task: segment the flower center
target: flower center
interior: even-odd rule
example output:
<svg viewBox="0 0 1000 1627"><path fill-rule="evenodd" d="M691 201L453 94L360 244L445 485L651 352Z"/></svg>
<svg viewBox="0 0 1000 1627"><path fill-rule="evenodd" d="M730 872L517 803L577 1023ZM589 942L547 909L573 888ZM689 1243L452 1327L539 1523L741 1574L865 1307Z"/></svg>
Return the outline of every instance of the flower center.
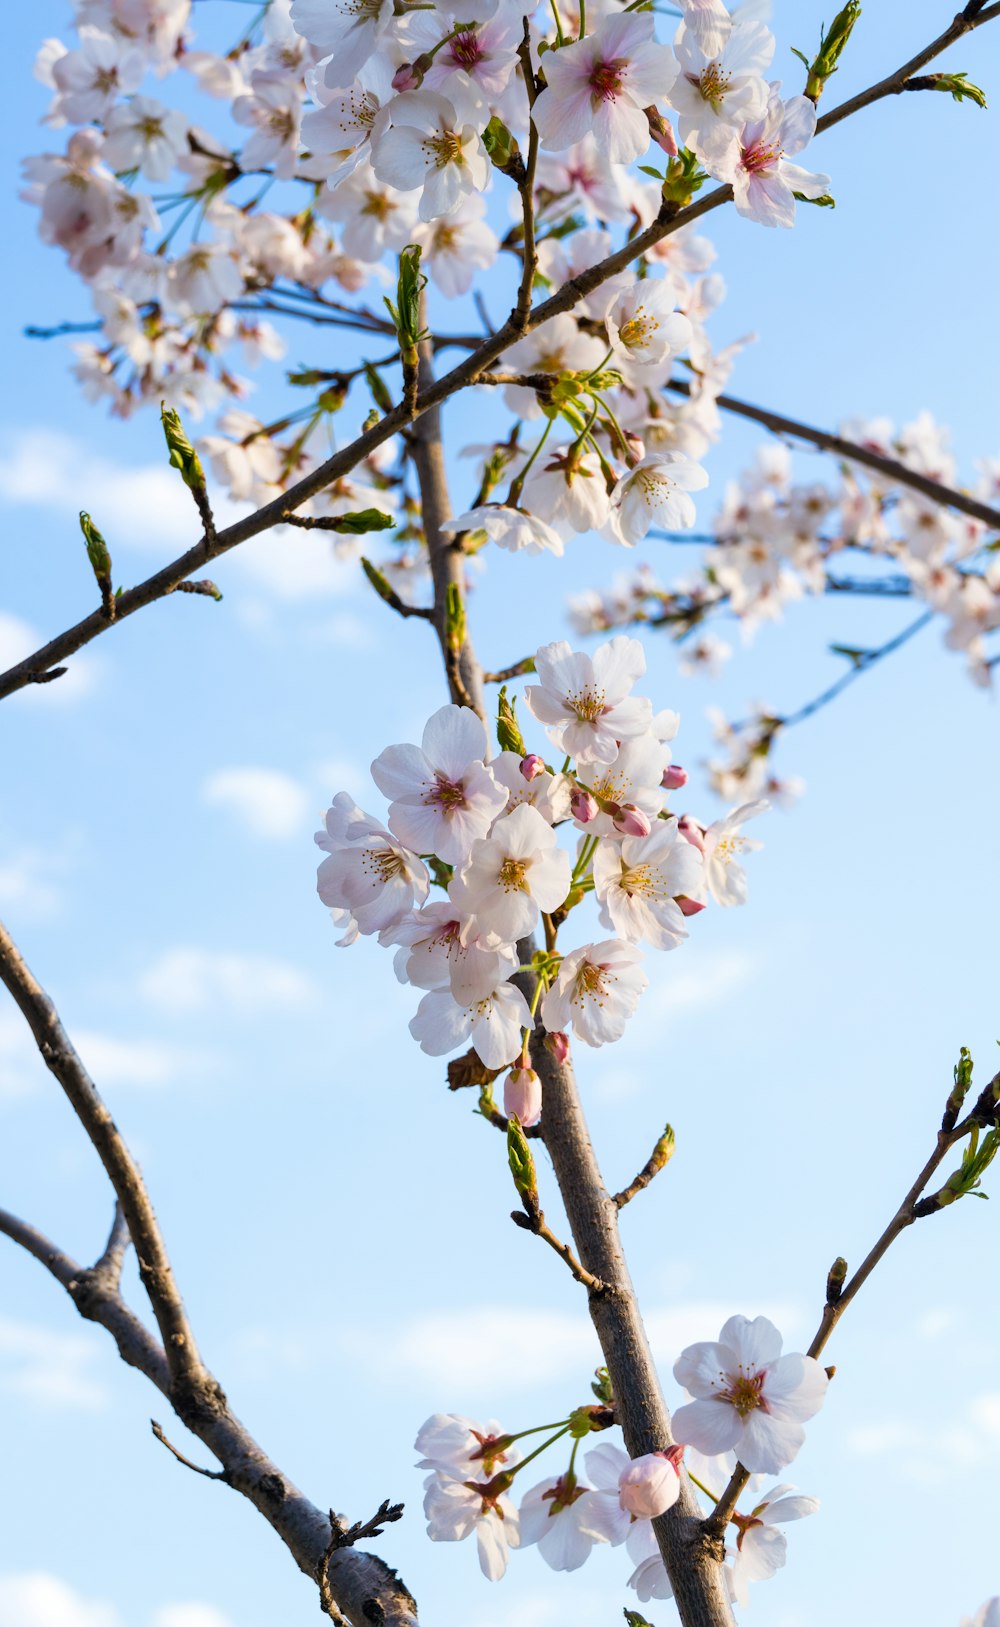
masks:
<svg viewBox="0 0 1000 1627"><path fill-rule="evenodd" d="M451 43L449 54L456 66L465 70L473 69L483 57L484 53L477 35L474 31L458 33Z"/></svg>
<svg viewBox="0 0 1000 1627"><path fill-rule="evenodd" d="M361 214L371 216L379 220L386 220L395 206L390 201L387 194L370 191L365 195L365 201L360 212Z"/></svg>
<svg viewBox="0 0 1000 1627"><path fill-rule="evenodd" d="M446 812L466 805L467 801L465 787L462 781L455 782L450 780L442 773L438 773L432 786L426 791L423 800L438 807Z"/></svg>
<svg viewBox="0 0 1000 1627"><path fill-rule="evenodd" d="M741 161L743 168L750 174L757 173L774 165L779 162L783 155L783 150L779 144L759 142L753 146L743 149Z"/></svg>
<svg viewBox="0 0 1000 1627"><path fill-rule="evenodd" d="M602 1005L606 1002L611 982L615 980L602 965L585 961L577 971L571 1002L582 1007L587 999L595 1000L598 1005Z"/></svg>
<svg viewBox="0 0 1000 1627"><path fill-rule="evenodd" d="M592 723L611 709L605 704L604 690L586 689L577 693L571 692L566 695L566 705L583 721Z"/></svg>
<svg viewBox="0 0 1000 1627"><path fill-rule="evenodd" d="M625 59L597 62L591 70L588 82L590 89L592 102L613 100L622 94L624 86L624 71L628 65Z"/></svg>
<svg viewBox="0 0 1000 1627"><path fill-rule="evenodd" d="M528 892L530 890L527 879L528 862L508 857L502 862L498 875L498 884L505 892L518 891Z"/></svg>
<svg viewBox="0 0 1000 1627"><path fill-rule="evenodd" d="M701 95L713 108L716 112L720 110L723 100L730 88L731 74L714 62L709 64L702 74L697 86Z"/></svg>
<svg viewBox="0 0 1000 1627"><path fill-rule="evenodd" d="M647 344L660 325L657 318L647 313L641 304L632 317L623 324L619 331L620 340L628 348L638 348Z"/></svg>
<svg viewBox="0 0 1000 1627"><path fill-rule="evenodd" d="M741 1418L745 1418L753 1411L759 1408L768 1411L762 1392L765 1375L763 1371L747 1374L741 1370L738 1377L730 1378L728 1389L722 1392L719 1398L727 1402L735 1408Z"/></svg>
<svg viewBox="0 0 1000 1627"><path fill-rule="evenodd" d="M374 884L385 884L395 877L403 873L405 869L405 862L401 854L390 848L368 848L363 850L361 858L362 870L370 875Z"/></svg>
<svg viewBox="0 0 1000 1627"><path fill-rule="evenodd" d="M434 166L439 169L446 168L449 164L464 165L464 159L461 136L457 132L445 130L427 138L423 143L424 149L430 156Z"/></svg>

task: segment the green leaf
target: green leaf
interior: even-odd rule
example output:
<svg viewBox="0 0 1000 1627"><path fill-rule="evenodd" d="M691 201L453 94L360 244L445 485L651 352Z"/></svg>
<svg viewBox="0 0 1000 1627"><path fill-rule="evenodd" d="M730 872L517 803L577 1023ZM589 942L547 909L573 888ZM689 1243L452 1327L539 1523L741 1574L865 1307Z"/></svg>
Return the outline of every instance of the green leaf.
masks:
<svg viewBox="0 0 1000 1627"><path fill-rule="evenodd" d="M856 669L865 665L871 657L873 652L871 650L839 644L832 644L828 647L831 654L842 656L849 660Z"/></svg>
<svg viewBox="0 0 1000 1627"><path fill-rule="evenodd" d="M506 685L499 690L498 703L497 736L501 750L515 751L522 758L528 753L517 719L513 700L508 700Z"/></svg>
<svg viewBox="0 0 1000 1627"><path fill-rule="evenodd" d="M104 538L86 511L80 511L79 522L84 537L87 555L97 581L103 587L110 582L112 566L110 553Z"/></svg>
<svg viewBox="0 0 1000 1627"><path fill-rule="evenodd" d="M793 194L797 201L814 205L818 207L827 208L836 208L835 198L830 194L825 193L816 198L810 198L800 192L797 191Z"/></svg>
<svg viewBox="0 0 1000 1627"><path fill-rule="evenodd" d="M351 512L335 517L333 524L326 528L344 534L355 535L392 528L396 523L393 517L375 508L370 508L360 511Z"/></svg>
<svg viewBox="0 0 1000 1627"><path fill-rule="evenodd" d="M933 88L949 92L958 103L968 99L984 110L988 104L984 91L968 79L965 73L943 73L930 76L935 82Z"/></svg>
<svg viewBox="0 0 1000 1627"><path fill-rule="evenodd" d="M205 491L205 476L197 453L185 432L177 409L168 408L161 402L161 420L168 448L170 464L178 469L189 490Z"/></svg>
<svg viewBox="0 0 1000 1627"><path fill-rule="evenodd" d="M640 171L655 179L662 181L665 179L665 174L653 166L641 165L639 167Z"/></svg>

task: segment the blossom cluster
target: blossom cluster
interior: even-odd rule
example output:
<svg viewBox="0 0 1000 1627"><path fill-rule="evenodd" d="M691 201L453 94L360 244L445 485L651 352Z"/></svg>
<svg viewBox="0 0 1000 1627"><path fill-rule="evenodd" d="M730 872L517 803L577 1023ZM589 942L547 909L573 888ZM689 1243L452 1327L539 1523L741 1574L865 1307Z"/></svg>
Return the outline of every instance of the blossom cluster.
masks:
<svg viewBox="0 0 1000 1627"><path fill-rule="evenodd" d="M733 184L737 209L767 224L792 224L796 197L821 195L828 182L791 162L815 128L815 106L766 78L776 46L756 7L689 1L670 44L657 38L658 18L609 0L540 8L526 0L447 0L433 7L379 0L271 0L228 51L199 48L189 0L74 0L77 41L46 40L35 71L53 93L46 124L69 131L65 149L27 160L28 197L40 210L40 230L91 287L100 339L76 342L76 371L87 394L125 415L145 401L224 413L205 447L216 475L237 499L264 502L317 464L345 395L367 389L363 366L337 376L309 408L267 425L238 404L251 388L234 363L234 347L249 365L280 356L284 346L270 313L352 324L342 297L386 276L381 262L416 244L432 281L452 299L502 256L522 260L521 213L530 206L537 229L536 282L554 290L610 253L616 237L654 222L678 165L692 191L707 176ZM706 483L696 462L716 433L714 399L724 382L732 352L714 356L703 326L724 292L709 243L687 230L651 247L638 269L609 278L577 307L527 333L504 358L515 374L599 382L556 403L573 439L549 447L508 514L475 510L481 529L512 547L558 547L553 538L596 527L631 545L653 524L691 524L690 492ZM205 126L163 99L163 81L179 73L204 96ZM512 382L503 403L522 422L551 411L552 395ZM678 356L693 368L692 400L669 408L658 393ZM358 332L392 335L392 325L365 307L353 307ZM532 129L541 147L527 200L522 156ZM652 140L666 168L657 179L636 171ZM322 496L314 512L344 512L336 494ZM508 205L516 222L504 235L500 217ZM525 458L515 443L509 472Z"/></svg>
<svg viewBox="0 0 1000 1627"><path fill-rule="evenodd" d="M738 1462L752 1472L747 1487L749 1506L732 1514L733 1540L726 1545L724 1575L732 1600L745 1604L749 1582L768 1578L786 1563L787 1545L781 1526L817 1511L818 1500L782 1483L764 1489L764 1476L778 1474L796 1457L804 1438L803 1424L823 1405L828 1379L819 1362L810 1356L781 1353L782 1336L766 1317L733 1316L723 1326L718 1342L696 1343L683 1351L674 1366L674 1377L692 1398L673 1415L674 1446L634 1458L608 1442L584 1452L584 1471L577 1467L578 1448L591 1434L615 1426L614 1398L603 1369L594 1388L604 1405L579 1407L539 1446L524 1454L522 1444L542 1428L506 1434L495 1420L482 1425L456 1414L436 1414L425 1423L416 1439L420 1467L427 1470L424 1507L432 1540L459 1541L475 1532L482 1572L494 1581L505 1573L510 1550L534 1546L554 1571L574 1571L584 1564L596 1545L624 1546L633 1568L627 1582L641 1602L673 1596L652 1523L679 1501L683 1478L713 1503L718 1502ZM568 1436L572 1442L568 1467L535 1483L515 1502L511 1492L526 1466Z"/></svg>
<svg viewBox="0 0 1000 1627"><path fill-rule="evenodd" d="M687 781L668 748L680 720L632 691L646 667L641 644L621 634L588 656L559 641L540 648L533 662L539 682L526 688L525 703L564 760L558 769L525 748L513 710L504 702L498 733L517 742L490 761L486 726L471 708L447 705L430 717L420 743L389 746L372 763L372 778L390 804L385 826L339 792L316 839L326 855L319 867L318 891L349 943L365 933L396 949L395 975L425 992L409 1028L426 1053L443 1056L470 1041L485 1068L496 1072L517 1062L507 1085L508 1109L529 1125L541 1116L540 1090L526 1052L537 1012L547 1034L563 1039L568 1029L593 1048L620 1038L647 984L640 944L669 951L687 939L687 923L710 899L722 905L741 904L747 895L740 854L761 844L739 834L743 822L767 806L761 801L742 806L709 826L668 809L668 795ZM611 935L562 953L554 947L561 923L592 892L600 924ZM547 947L537 953L528 941L542 921ZM530 973L534 988L531 1007L517 978ZM446 897L429 902L432 876ZM559 843L560 828L573 838L572 854Z"/></svg>

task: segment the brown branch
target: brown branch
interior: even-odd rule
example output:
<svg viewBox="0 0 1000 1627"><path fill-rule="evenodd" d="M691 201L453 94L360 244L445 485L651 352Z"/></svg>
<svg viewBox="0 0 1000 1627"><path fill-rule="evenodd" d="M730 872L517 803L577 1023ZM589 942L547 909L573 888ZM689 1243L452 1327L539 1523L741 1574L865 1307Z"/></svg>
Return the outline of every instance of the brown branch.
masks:
<svg viewBox="0 0 1000 1627"><path fill-rule="evenodd" d="M62 1027L52 1002L28 970L5 929L0 924L0 976L29 1024L43 1059L63 1087L112 1181L139 1258L140 1274L163 1337L162 1346L121 1298L114 1276L126 1240L117 1214L107 1246L94 1268L84 1269L32 1226L0 1210L0 1230L38 1259L67 1291L81 1316L104 1327L112 1336L123 1361L139 1370L166 1398L179 1418L221 1464L225 1482L246 1497L280 1536L301 1570L314 1581L329 1539L329 1521L271 1461L231 1410L221 1386L200 1360L146 1189L134 1160ZM417 1627L416 1604L395 1573L379 1557L349 1549L332 1558L328 1579L339 1606L356 1627Z"/></svg>
<svg viewBox="0 0 1000 1627"><path fill-rule="evenodd" d="M673 1128L668 1123L646 1162L627 1187L615 1194L613 1201L619 1210L627 1205L638 1193L646 1188L669 1161L673 1154L675 1138Z"/></svg>
<svg viewBox="0 0 1000 1627"><path fill-rule="evenodd" d="M523 267L515 305L509 320L516 332L523 333L528 329L537 262L537 252L535 240L534 191L539 145L539 138L534 122L530 119L528 156L523 175L517 182L522 204L522 245ZM531 42L528 18L524 17L523 38L518 50L530 110L537 96L537 87L531 60Z"/></svg>
<svg viewBox="0 0 1000 1627"><path fill-rule="evenodd" d="M715 397L717 407L760 424L774 433L805 441L851 462L863 465L897 483L910 487L941 506L950 507L982 521L992 529L1000 530L1000 510L975 498L919 473L897 460L886 457L856 442L727 395ZM666 387L675 393L690 397L692 387L685 381L671 380Z"/></svg>
<svg viewBox="0 0 1000 1627"><path fill-rule="evenodd" d="M818 1358L825 1348L840 1318L897 1238L919 1218L918 1201L931 1178L956 1143L967 1136L971 1125L977 1119L977 1109L951 1130L939 1130L935 1147L890 1221L853 1275L843 1286L839 1260L828 1278L827 1297L818 1328L806 1352L809 1357ZM708 1530L717 1537L723 1532L751 1476L741 1463L737 1465L729 1484L705 1523Z"/></svg>
<svg viewBox="0 0 1000 1627"><path fill-rule="evenodd" d="M120 1283L124 1257L132 1241L124 1209L120 1200L116 1200L112 1225L105 1249L93 1268L94 1273L109 1290L117 1291Z"/></svg>
<svg viewBox="0 0 1000 1627"><path fill-rule="evenodd" d="M535 672L535 659L532 655L524 658L508 667L495 672L484 672L483 681L487 683L503 683L519 676Z"/></svg>
<svg viewBox="0 0 1000 1627"><path fill-rule="evenodd" d="M167 1437L157 1421L150 1419L152 1433L180 1463L195 1473L207 1478L218 1481L226 1482L228 1478L224 1470L210 1470L194 1463L176 1448Z"/></svg>
<svg viewBox="0 0 1000 1627"><path fill-rule="evenodd" d="M577 1258L570 1246L559 1239L545 1220L543 1211L536 1209L532 1212L512 1211L511 1218L519 1228L530 1232L545 1241L563 1260L574 1278L588 1289L588 1294L602 1294L605 1290L605 1284L586 1269Z"/></svg>

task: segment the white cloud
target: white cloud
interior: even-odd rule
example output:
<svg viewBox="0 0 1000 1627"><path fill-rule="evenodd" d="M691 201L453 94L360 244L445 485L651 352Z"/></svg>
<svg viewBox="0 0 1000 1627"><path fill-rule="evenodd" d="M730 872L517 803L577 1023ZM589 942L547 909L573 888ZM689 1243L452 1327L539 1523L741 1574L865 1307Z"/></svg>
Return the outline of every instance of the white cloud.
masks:
<svg viewBox="0 0 1000 1627"><path fill-rule="evenodd" d="M93 452L86 442L56 431L38 427L8 434L9 456L0 459L0 495L9 503L44 509L64 517L77 530L79 509L87 509L108 541L113 561L118 548L160 553L182 551L196 543L201 531L197 510L178 473L167 464L165 449L162 461L131 467L115 464ZM220 528L246 511L213 491L213 505Z"/></svg>
<svg viewBox="0 0 1000 1627"><path fill-rule="evenodd" d="M38 1571L0 1576L0 1627L124 1627L123 1618L117 1609L108 1602L86 1599L53 1574ZM231 1618L213 1606L198 1601L163 1605L143 1617L150 1627L233 1627Z"/></svg>
<svg viewBox="0 0 1000 1627"><path fill-rule="evenodd" d="M61 892L54 879L65 867L64 856L46 849L24 846L8 850L0 864L0 910L17 913L19 920L34 920L51 916L61 904Z"/></svg>
<svg viewBox="0 0 1000 1627"><path fill-rule="evenodd" d="M67 659L67 669L62 676L47 683L28 685L18 693L27 699L45 702L71 702L88 693L93 687L99 672L99 663L91 657L75 655ZM13 615L0 610L0 671L4 671L19 663L45 643L45 638L28 623Z"/></svg>
<svg viewBox="0 0 1000 1627"><path fill-rule="evenodd" d="M300 783L282 772L261 767L246 766L219 770L207 778L201 789L202 798L208 805L225 808L251 835L270 840L283 840L294 836L302 830L312 814L314 800Z"/></svg>
<svg viewBox="0 0 1000 1627"><path fill-rule="evenodd" d="M706 1010L721 1008L732 994L748 985L761 968L749 953L737 950L699 953L696 964L676 972L672 963L669 976L647 995L645 1012L676 1020L690 1014L704 1015Z"/></svg>
<svg viewBox="0 0 1000 1627"><path fill-rule="evenodd" d="M73 1042L87 1068L101 1089L126 1087L151 1088L161 1087L178 1077L205 1072L216 1064L208 1054L155 1041L124 1039L114 1035L84 1029L73 1031ZM0 1101L24 1096L35 1090L49 1077L24 1020L15 1009L8 1007L0 1011Z"/></svg>
<svg viewBox="0 0 1000 1627"><path fill-rule="evenodd" d="M994 1463L1000 1438L1000 1392L992 1391L971 1397L956 1420L936 1420L933 1436L933 1451L928 1451L928 1431L910 1419L890 1418L868 1425L857 1426L848 1432L846 1445L849 1452L858 1457L888 1458L900 1479L915 1479L925 1482L939 1482L942 1465L957 1471Z"/></svg>
<svg viewBox="0 0 1000 1627"><path fill-rule="evenodd" d="M196 1011L223 1006L233 1010L250 1012L266 1008L290 1009L307 1005L317 993L313 982L293 965L265 955L216 952L190 947L181 947L164 953L140 978L140 992L153 1004L171 1011Z"/></svg>
<svg viewBox="0 0 1000 1627"><path fill-rule="evenodd" d="M350 1352L378 1368L385 1376L404 1375L435 1379L443 1392L466 1383L472 1371L484 1391L505 1393L521 1384L524 1371L531 1370L533 1381L542 1384L577 1369L595 1366L601 1357L596 1335L587 1315L510 1305L437 1310L416 1316L394 1328L390 1339L380 1330L346 1333L342 1339ZM715 1339L733 1307L715 1301L689 1301L643 1314L653 1352L661 1372L666 1375L682 1348L698 1340ZM762 1308L787 1336L800 1320L793 1306L778 1305Z"/></svg>
<svg viewBox="0 0 1000 1627"><path fill-rule="evenodd" d="M92 1377L91 1370L99 1354L95 1339L87 1333L57 1333L35 1325L0 1317L0 1390L47 1408L58 1407L92 1410L106 1406L110 1397L106 1386ZM0 1608L0 1627L3 1619Z"/></svg>
<svg viewBox="0 0 1000 1627"><path fill-rule="evenodd" d="M365 788L370 792L372 784L370 777L355 763L347 759L336 758L323 761L315 766L312 772L317 784L322 787L321 800L325 807L338 791L345 790L356 799L360 799Z"/></svg>
<svg viewBox="0 0 1000 1627"><path fill-rule="evenodd" d="M23 1574L0 1576L0 1627L122 1627L117 1613L109 1604L85 1600L55 1576L41 1572L29 1572Z"/></svg>
<svg viewBox="0 0 1000 1627"><path fill-rule="evenodd" d="M286 601L313 600L319 596L348 594L356 590L358 574L356 566L336 559L329 538L281 526L243 543L232 557L234 568L255 585L266 587L270 597Z"/></svg>

